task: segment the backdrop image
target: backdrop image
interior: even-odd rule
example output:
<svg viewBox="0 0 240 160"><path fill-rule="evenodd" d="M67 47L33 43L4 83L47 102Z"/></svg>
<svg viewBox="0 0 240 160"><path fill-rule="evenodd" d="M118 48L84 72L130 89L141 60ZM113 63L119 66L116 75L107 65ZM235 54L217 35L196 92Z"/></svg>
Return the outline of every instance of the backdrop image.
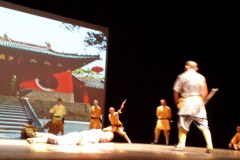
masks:
<svg viewBox="0 0 240 160"><path fill-rule="evenodd" d="M103 112L104 112L105 100L106 69L108 30L107 28L65 18L43 12L6 3L0 4L0 17L2 21L2 25L0 29L0 125L0 137L6 138L18 136L25 124L28 123L29 119L33 119L34 124L41 128L51 120L52 114L48 112L57 102L58 97L62 99L62 104L66 107L65 124L65 128L69 128L67 132L71 132L71 128L76 130L88 128L90 117L89 109L94 99L98 100Z"/></svg>

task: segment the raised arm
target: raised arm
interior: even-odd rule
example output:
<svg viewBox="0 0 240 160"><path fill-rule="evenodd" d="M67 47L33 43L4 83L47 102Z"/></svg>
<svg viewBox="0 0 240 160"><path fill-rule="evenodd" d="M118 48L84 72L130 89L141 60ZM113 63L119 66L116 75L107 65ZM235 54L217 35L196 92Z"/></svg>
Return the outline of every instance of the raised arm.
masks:
<svg viewBox="0 0 240 160"><path fill-rule="evenodd" d="M122 103L119 110L118 111L119 113L123 113L120 111L123 109L127 99L125 99Z"/></svg>

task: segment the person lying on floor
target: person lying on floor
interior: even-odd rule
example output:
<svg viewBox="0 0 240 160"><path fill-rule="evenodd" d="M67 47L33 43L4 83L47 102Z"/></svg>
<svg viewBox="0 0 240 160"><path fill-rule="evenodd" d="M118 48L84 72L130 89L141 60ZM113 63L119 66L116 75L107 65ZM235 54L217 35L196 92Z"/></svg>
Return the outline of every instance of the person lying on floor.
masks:
<svg viewBox="0 0 240 160"><path fill-rule="evenodd" d="M88 130L84 130L79 132L70 132L64 135L55 135L50 133L36 132L33 133L33 137L31 138L26 139L29 144L36 143L43 143L59 145L83 145L101 143L108 142L112 141L112 140L114 136L113 132L108 131L104 131L101 129L92 129Z"/></svg>

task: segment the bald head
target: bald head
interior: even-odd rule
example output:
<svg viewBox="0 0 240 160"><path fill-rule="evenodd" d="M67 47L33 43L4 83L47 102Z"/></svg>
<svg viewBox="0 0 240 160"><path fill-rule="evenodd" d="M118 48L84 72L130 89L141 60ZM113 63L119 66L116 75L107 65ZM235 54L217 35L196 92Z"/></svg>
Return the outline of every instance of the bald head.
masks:
<svg viewBox="0 0 240 160"><path fill-rule="evenodd" d="M191 69L198 70L198 64L194 61L188 60L190 61L186 61L185 68L187 69Z"/></svg>
<svg viewBox="0 0 240 160"><path fill-rule="evenodd" d="M93 103L94 105L98 105L98 100L94 100Z"/></svg>
<svg viewBox="0 0 240 160"><path fill-rule="evenodd" d="M165 106L166 104L166 100L165 99L161 99L160 102L161 105Z"/></svg>
<svg viewBox="0 0 240 160"><path fill-rule="evenodd" d="M238 127L236 129L239 134L240 132L240 126L236 126Z"/></svg>

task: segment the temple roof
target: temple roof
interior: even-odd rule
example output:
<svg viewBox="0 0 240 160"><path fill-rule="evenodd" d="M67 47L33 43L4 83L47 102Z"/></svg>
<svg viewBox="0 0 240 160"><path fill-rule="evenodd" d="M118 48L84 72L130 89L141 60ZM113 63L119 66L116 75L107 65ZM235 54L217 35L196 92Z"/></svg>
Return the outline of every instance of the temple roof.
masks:
<svg viewBox="0 0 240 160"><path fill-rule="evenodd" d="M84 86L88 88L88 87L91 88L100 89L104 89L104 83L101 81L96 79L92 79L81 77L74 75L74 77L75 77L80 81L82 82Z"/></svg>
<svg viewBox="0 0 240 160"><path fill-rule="evenodd" d="M81 55L73 53L70 53L58 52L51 49L51 45L48 43L46 43L46 46L37 45L23 42L13 40L7 37L0 37L0 46L16 49L22 50L29 51L42 54L55 56L63 58L79 59L94 58L98 58L101 56L97 55Z"/></svg>

